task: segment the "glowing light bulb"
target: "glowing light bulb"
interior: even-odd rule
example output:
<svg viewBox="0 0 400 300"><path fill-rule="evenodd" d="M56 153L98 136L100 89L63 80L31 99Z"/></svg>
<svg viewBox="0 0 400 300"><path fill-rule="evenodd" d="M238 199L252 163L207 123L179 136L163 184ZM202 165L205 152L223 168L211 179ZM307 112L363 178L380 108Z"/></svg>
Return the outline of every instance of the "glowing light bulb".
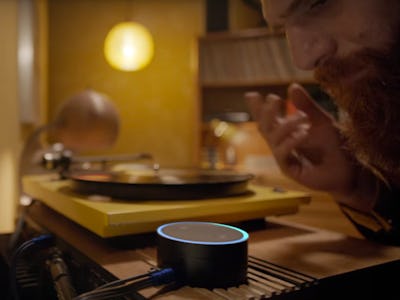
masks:
<svg viewBox="0 0 400 300"><path fill-rule="evenodd" d="M142 69L148 65L152 59L154 54L154 45L152 37L150 33L143 25L133 22L122 22L113 27L106 37L104 47L104 52L107 62L113 67L118 70L127 71L136 71Z"/></svg>

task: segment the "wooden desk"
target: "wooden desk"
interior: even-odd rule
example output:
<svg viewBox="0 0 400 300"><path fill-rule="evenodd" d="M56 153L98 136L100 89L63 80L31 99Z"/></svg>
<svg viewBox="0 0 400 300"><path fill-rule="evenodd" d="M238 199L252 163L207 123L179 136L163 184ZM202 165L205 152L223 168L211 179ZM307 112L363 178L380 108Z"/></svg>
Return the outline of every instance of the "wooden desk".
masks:
<svg viewBox="0 0 400 300"><path fill-rule="evenodd" d="M307 192L311 195L311 201L306 205L299 206L299 211L295 214L284 215L278 218L280 220L290 221L299 224L308 225L317 228L329 230L342 233L346 235L358 238L363 238L361 234L357 231L351 222L347 219L329 194L322 192L308 189L285 177L281 174L273 173L258 174L253 182L256 184L266 186L274 186L285 189L289 189Z"/></svg>
<svg viewBox="0 0 400 300"><path fill-rule="evenodd" d="M279 217L279 219L299 224L307 225L313 227L332 231L339 232L352 237L363 238L363 236L359 233L351 222L346 218L332 198L327 194L319 192L311 192L311 200L309 204L301 206L296 214L287 215Z"/></svg>
<svg viewBox="0 0 400 300"><path fill-rule="evenodd" d="M300 225L278 218L273 218L273 222L266 222L265 226L250 230L249 249L250 255L311 276L319 281L319 285L309 294L293 298L294 299L337 299L337 297L361 297L365 299L398 299L400 294L394 295L396 288L395 275L388 275L388 272L399 271L400 248L383 246L335 232L318 229L304 225ZM29 216L42 226L48 229L74 247L117 278L124 278L145 273L151 268L156 266L156 249L152 235L147 240L133 238L130 242L129 249L121 249L91 233L37 201L29 210ZM250 299L232 295L224 297L208 290L186 287L179 289L155 298L172 300L185 299ZM140 292L148 297L158 289L151 288Z"/></svg>

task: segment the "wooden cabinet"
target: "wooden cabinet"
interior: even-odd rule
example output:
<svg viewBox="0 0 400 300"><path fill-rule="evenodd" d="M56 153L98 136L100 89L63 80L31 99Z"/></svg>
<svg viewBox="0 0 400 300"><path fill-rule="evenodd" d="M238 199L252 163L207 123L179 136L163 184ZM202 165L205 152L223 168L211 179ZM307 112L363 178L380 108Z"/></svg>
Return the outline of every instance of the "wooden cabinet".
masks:
<svg viewBox="0 0 400 300"><path fill-rule="evenodd" d="M248 111L243 99L243 95L246 91L255 90L265 93L273 92L285 97L288 84L295 81L310 86L315 85L311 72L299 70L292 64L287 43L284 34L272 33L266 28L257 28L231 32L225 32L209 33L198 40L199 62L199 85L202 108L203 121L221 113L236 111Z"/></svg>

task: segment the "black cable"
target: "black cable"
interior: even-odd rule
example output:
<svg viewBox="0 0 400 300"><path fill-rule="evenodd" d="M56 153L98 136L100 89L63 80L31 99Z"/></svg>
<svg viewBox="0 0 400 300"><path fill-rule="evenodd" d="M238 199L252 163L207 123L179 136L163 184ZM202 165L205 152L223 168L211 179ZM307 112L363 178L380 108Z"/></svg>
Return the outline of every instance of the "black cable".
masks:
<svg viewBox="0 0 400 300"><path fill-rule="evenodd" d="M67 265L62 257L62 252L55 247L52 251L51 255L46 262L47 268L51 276L53 282L54 288L57 294L59 300L71 300L76 296L76 292L72 284L71 279Z"/></svg>
<svg viewBox="0 0 400 300"><path fill-rule="evenodd" d="M121 280L118 280L108 283L93 290L82 294L72 300L93 300L112 299L136 292L143 289L148 287L161 285L170 283L175 281L175 273L173 269L169 268L158 270Z"/></svg>
<svg viewBox="0 0 400 300"><path fill-rule="evenodd" d="M19 258L32 248L37 247L47 247L53 244L53 237L50 235L41 235L30 240L26 241L19 246L14 252L11 257L10 264L10 278L9 276L11 290L10 296L15 300L19 300L18 286L17 279L17 265Z"/></svg>
<svg viewBox="0 0 400 300"><path fill-rule="evenodd" d="M137 282L139 283L135 283L123 286L117 286L98 290L94 290L90 292L85 293L76 298L73 299L76 300L90 300L97 299L95 300L102 299L113 299L117 297L123 296L133 292L135 292L144 288L152 286L153 285L149 282Z"/></svg>
<svg viewBox="0 0 400 300"><path fill-rule="evenodd" d="M144 278L144 277L148 277L150 275L147 273L145 274L138 275L130 277L129 277L125 279L116 280L103 285L96 288L96 290L114 286L121 284L124 284L130 281L132 281Z"/></svg>
<svg viewBox="0 0 400 300"><path fill-rule="evenodd" d="M83 300L91 300L112 299L116 299L114 298L125 296L129 294L132 294L137 291L151 286L153 285L149 282L145 283L135 284L134 285L122 287L115 288L111 288L108 290L102 290L92 294L88 294L78 299Z"/></svg>

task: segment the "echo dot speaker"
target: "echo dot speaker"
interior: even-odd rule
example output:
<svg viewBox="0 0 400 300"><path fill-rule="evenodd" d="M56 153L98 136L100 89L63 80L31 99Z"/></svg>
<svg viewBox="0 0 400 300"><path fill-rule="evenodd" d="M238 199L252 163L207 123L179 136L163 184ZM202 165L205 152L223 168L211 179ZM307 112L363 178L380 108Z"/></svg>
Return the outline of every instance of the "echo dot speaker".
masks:
<svg viewBox="0 0 400 300"><path fill-rule="evenodd" d="M177 222L162 225L157 229L158 239L157 257L158 267L163 268L169 267L175 269L177 280L184 284L195 287L212 288L225 288L246 283L247 279L248 249L248 233L238 228L224 224L205 222Z"/></svg>

